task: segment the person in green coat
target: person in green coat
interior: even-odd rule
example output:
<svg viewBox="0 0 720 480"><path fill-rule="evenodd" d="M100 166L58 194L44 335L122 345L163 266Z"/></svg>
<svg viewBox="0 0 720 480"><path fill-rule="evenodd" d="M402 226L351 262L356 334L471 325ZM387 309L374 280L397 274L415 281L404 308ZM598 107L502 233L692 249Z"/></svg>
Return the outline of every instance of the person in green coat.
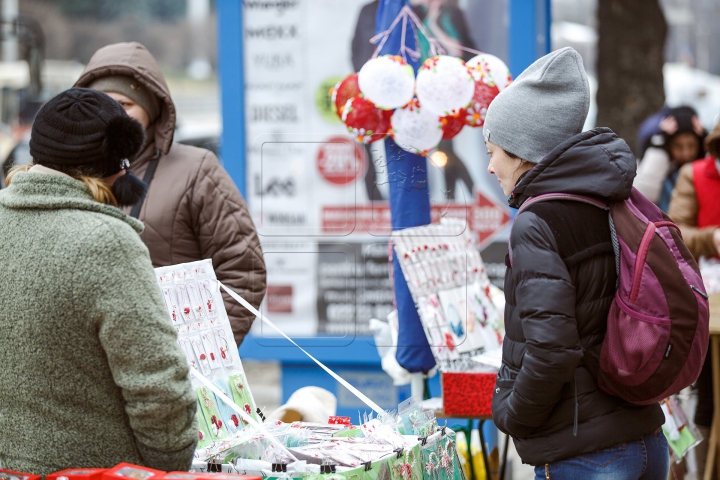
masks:
<svg viewBox="0 0 720 480"><path fill-rule="evenodd" d="M137 203L144 191L144 184L127 170L128 163L144 144L142 125L128 117L121 106L104 93L75 87L58 95L41 108L33 125L30 149L35 165L13 170L0 194L0 237L4 243L0 257L0 456L1 468L44 475L67 468L110 467L123 461L167 471L189 469L197 441L196 399L188 377L188 368L156 282L148 251L138 236L144 225L116 208Z"/></svg>

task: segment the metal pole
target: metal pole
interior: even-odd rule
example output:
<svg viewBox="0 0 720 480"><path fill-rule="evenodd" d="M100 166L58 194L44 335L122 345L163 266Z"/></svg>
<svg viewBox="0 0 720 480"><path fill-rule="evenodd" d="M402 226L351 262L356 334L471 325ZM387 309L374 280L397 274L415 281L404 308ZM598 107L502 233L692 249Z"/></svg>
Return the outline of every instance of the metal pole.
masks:
<svg viewBox="0 0 720 480"><path fill-rule="evenodd" d="M537 59L550 52L551 47L550 43L551 5L549 0L508 0L509 25L508 34L508 47L509 67L512 75L516 77Z"/></svg>
<svg viewBox="0 0 720 480"><path fill-rule="evenodd" d="M217 0L219 78L221 97L222 119L223 127L221 149L221 156L225 168L233 179L242 195L246 198L246 151L244 67L243 34L244 35L242 2L235 0Z"/></svg>
<svg viewBox="0 0 720 480"><path fill-rule="evenodd" d="M18 0L2 0L2 9L1 13L3 21L8 23L3 23L2 60L7 62L18 61L18 44L17 37L14 32L14 25L9 22L13 22L17 19L18 13Z"/></svg>
<svg viewBox="0 0 720 480"><path fill-rule="evenodd" d="M198 79L207 79L212 73L212 69L208 59L207 43L203 34L208 25L208 20L210 13L210 4L209 0L187 0L187 20L191 27L192 34L194 39L192 49L192 60L188 70L191 77Z"/></svg>

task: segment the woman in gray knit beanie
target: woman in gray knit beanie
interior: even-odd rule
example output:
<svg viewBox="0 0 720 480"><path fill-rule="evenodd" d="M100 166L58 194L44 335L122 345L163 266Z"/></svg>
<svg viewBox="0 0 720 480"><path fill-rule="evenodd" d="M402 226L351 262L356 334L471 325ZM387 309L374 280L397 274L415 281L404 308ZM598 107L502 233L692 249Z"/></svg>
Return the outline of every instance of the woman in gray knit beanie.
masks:
<svg viewBox="0 0 720 480"><path fill-rule="evenodd" d="M522 461L535 466L536 479L573 479L610 478L627 479L667 479L669 465L668 446L661 428L665 418L659 405L637 406L599 390L597 379L600 350L606 333L608 312L614 296L617 276L607 212L594 206L575 201L557 200L530 204L516 218L511 232L505 284L505 330L502 365L498 375L493 401L493 419L500 430L512 436ZM591 197L607 203L629 198L636 167L635 157L625 142L606 127L582 132L589 106L590 93L580 54L569 47L555 51L536 61L495 98L488 109L484 132L491 159L487 170L497 176L511 207L518 208L529 198L548 193L565 193Z"/></svg>

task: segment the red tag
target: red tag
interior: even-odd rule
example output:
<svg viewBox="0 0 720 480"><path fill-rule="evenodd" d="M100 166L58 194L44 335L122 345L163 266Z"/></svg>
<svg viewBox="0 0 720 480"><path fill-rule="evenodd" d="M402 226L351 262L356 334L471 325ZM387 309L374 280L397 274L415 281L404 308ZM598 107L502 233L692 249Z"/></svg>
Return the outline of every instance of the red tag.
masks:
<svg viewBox="0 0 720 480"><path fill-rule="evenodd" d="M328 424L334 424L345 425L350 427L352 426L350 417L334 416L330 416L328 420Z"/></svg>

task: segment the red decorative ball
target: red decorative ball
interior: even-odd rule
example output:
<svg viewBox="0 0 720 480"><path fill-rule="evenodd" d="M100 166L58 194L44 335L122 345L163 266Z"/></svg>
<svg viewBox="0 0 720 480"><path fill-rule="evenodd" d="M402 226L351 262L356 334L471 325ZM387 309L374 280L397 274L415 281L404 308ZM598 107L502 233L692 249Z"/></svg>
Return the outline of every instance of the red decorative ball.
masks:
<svg viewBox="0 0 720 480"><path fill-rule="evenodd" d="M395 110L381 110L382 120L378 128L378 132L385 132L384 136L388 134L391 128L391 117ZM378 140L375 137L372 141Z"/></svg>
<svg viewBox="0 0 720 480"><path fill-rule="evenodd" d="M495 84L489 85L481 81L476 81L474 94L471 103L465 110L464 120L466 125L473 127L482 127L484 123L488 108L491 102L499 93L499 89Z"/></svg>
<svg viewBox="0 0 720 480"><path fill-rule="evenodd" d="M205 354L200 354L200 360L205 360L207 358Z"/></svg>
<svg viewBox="0 0 720 480"><path fill-rule="evenodd" d="M388 112L392 113L392 111L385 111L378 108L370 101L362 97L354 97L346 102L343 110L343 114L342 118L346 125L349 132L353 134L358 141L364 143L370 143L384 138L387 134L390 127L390 120Z"/></svg>
<svg viewBox="0 0 720 480"><path fill-rule="evenodd" d="M349 99L362 95L358 83L358 74L354 73L336 84L332 91L332 107L336 114L342 119L344 107Z"/></svg>
<svg viewBox="0 0 720 480"><path fill-rule="evenodd" d="M449 115L441 118L443 134L443 139L450 139L454 137L463 129L465 125L466 110L462 108L457 115Z"/></svg>

